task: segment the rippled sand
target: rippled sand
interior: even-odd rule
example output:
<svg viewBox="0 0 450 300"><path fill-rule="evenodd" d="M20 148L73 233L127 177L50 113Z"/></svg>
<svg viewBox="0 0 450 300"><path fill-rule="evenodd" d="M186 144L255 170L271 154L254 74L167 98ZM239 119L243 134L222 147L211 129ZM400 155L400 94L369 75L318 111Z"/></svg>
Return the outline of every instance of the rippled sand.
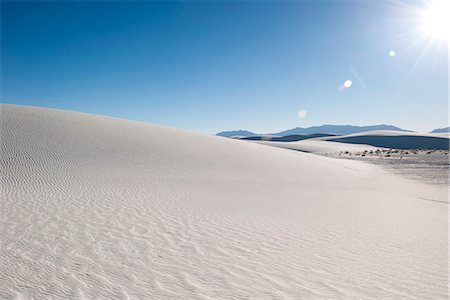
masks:
<svg viewBox="0 0 450 300"><path fill-rule="evenodd" d="M404 298L447 299L447 218L447 188L423 184L397 176L376 166L355 161L340 160L283 149L106 117L55 110L1 104L0 193L0 299L39 299L64 298L105 299L338 299L399 299Z"/></svg>

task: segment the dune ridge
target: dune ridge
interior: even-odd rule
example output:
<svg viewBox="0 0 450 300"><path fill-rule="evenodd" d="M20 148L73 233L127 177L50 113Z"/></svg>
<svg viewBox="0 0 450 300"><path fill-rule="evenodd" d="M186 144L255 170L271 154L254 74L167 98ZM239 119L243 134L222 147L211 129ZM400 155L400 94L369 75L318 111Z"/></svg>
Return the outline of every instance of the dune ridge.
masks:
<svg viewBox="0 0 450 300"><path fill-rule="evenodd" d="M413 182L391 174L377 167L353 161L337 160L294 151L107 117L57 110L1 104L0 109L1 130L0 167L1 174L0 279L0 298L36 298L127 299L140 298L163 299L218 299L381 298L447 298L447 193L445 189Z"/></svg>
<svg viewBox="0 0 450 300"><path fill-rule="evenodd" d="M397 131L385 130L377 130L338 136L329 136L317 137L295 141L285 141L281 142L274 140L259 140L254 142L261 144L305 152L322 154L329 153L338 153L344 151L359 151L370 150L374 151L378 148L397 149L427 149L448 150L450 145L450 136L446 133L421 133Z"/></svg>
<svg viewBox="0 0 450 300"><path fill-rule="evenodd" d="M417 133L411 132L389 131L368 131L368 132L352 134L341 136L318 138L318 139L322 140L354 144L364 144L379 147L401 149L430 149L449 150L449 138L448 134L436 133Z"/></svg>

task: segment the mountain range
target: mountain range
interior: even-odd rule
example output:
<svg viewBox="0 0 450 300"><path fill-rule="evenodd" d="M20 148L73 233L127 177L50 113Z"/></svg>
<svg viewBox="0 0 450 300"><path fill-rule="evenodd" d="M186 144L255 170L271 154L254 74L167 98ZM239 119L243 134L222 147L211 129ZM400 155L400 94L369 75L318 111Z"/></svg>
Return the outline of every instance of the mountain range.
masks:
<svg viewBox="0 0 450 300"><path fill-rule="evenodd" d="M435 129L432 131L430 132L433 133L445 133L450 132L450 127L444 127L446 128L441 128Z"/></svg>
<svg viewBox="0 0 450 300"><path fill-rule="evenodd" d="M216 134L216 135L226 137L245 137L265 135L276 136L299 135L318 134L316 133L339 135L355 133L367 131L378 130L389 130L411 132L410 130L406 130L392 125L387 125L383 124L379 125L362 126L344 125L332 125L326 124L326 125L307 127L306 128L300 127L295 128L273 133L260 134L252 132L245 130L227 131L223 131Z"/></svg>

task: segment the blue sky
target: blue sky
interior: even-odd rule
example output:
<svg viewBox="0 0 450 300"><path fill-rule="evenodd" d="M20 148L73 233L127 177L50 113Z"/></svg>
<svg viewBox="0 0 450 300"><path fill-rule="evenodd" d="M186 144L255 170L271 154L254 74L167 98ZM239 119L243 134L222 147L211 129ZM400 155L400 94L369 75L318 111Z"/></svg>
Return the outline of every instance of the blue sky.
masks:
<svg viewBox="0 0 450 300"><path fill-rule="evenodd" d="M51 107L113 116L209 133L225 130L245 129L257 132L273 132L294 127L327 124L391 124L412 130L425 131L448 125L448 55L446 45L441 41L432 41L422 33L416 12L423 9L425 2L361 1L273 1L159 2L94 1L1 2L1 101L7 103ZM345 80L353 80L349 89L339 89ZM299 119L298 110L306 110L306 117ZM395 51L395 57L388 56L391 50Z"/></svg>

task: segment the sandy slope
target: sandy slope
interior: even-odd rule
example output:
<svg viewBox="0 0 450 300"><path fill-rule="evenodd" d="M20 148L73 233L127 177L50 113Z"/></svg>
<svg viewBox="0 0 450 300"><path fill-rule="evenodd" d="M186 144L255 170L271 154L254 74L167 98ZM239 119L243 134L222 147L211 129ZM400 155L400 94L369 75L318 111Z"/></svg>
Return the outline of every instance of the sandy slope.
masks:
<svg viewBox="0 0 450 300"><path fill-rule="evenodd" d="M329 140L333 140L334 138L351 137L355 137L360 136L358 137L367 136L405 136L428 137L448 137L449 133L432 133L410 132L403 131L387 130L373 130L371 131L359 132L357 133L342 135L331 136L319 137L316 139Z"/></svg>
<svg viewBox="0 0 450 300"><path fill-rule="evenodd" d="M337 136L318 138L316 140L330 141L354 144L365 144L380 147L402 149L444 149L449 150L449 135L446 133L418 133L412 132L390 131L370 131L366 132Z"/></svg>
<svg viewBox="0 0 450 300"><path fill-rule="evenodd" d="M366 132L337 136L327 136L292 142L256 141L256 143L283 148L311 153L338 153L342 151L347 151L352 152L368 150L375 150L379 148L414 149L426 149L430 148L439 149L449 149L449 135L446 133L422 133L393 131L370 131Z"/></svg>
<svg viewBox="0 0 450 300"><path fill-rule="evenodd" d="M337 160L283 149L110 118L63 111L1 105L1 151L0 298L37 298L134 299L210 299L391 298L444 299L447 295L447 218L446 189L414 183L385 172L374 166L353 161Z"/></svg>
<svg viewBox="0 0 450 300"><path fill-rule="evenodd" d="M323 140L311 139L292 142L283 142L261 141L255 141L255 143L287 149L300 151L310 153L319 153L317 154L333 153L335 154L344 151L354 152L359 151L371 150L375 150L378 148L368 145L360 144L356 144L337 142Z"/></svg>

